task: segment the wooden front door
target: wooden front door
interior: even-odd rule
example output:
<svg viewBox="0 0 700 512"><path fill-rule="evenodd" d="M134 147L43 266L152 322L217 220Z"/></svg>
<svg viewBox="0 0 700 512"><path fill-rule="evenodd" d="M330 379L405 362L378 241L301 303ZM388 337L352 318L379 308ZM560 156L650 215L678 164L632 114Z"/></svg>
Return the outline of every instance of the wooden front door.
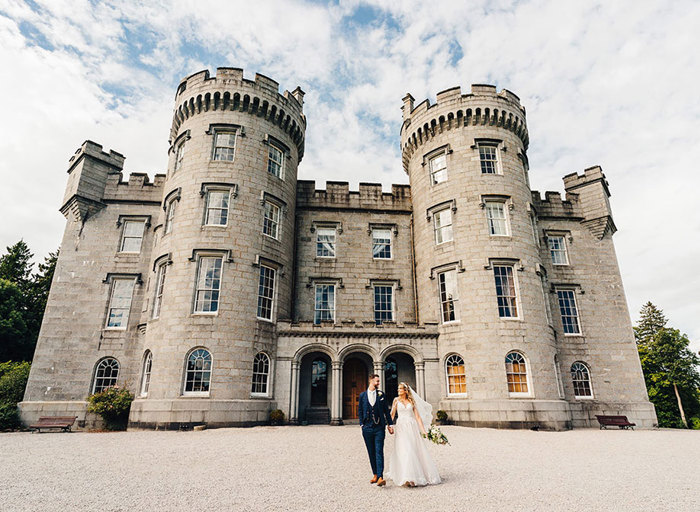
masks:
<svg viewBox="0 0 700 512"><path fill-rule="evenodd" d="M367 369L364 363L359 359L348 359L343 366L343 419L358 419L359 401L360 394L368 388L368 378Z"/></svg>

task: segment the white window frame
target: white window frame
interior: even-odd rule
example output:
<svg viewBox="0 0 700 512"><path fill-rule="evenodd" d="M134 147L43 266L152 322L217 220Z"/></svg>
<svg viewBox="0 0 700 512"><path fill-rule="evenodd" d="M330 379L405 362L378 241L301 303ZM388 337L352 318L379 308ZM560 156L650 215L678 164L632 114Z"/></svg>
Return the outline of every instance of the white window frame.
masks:
<svg viewBox="0 0 700 512"><path fill-rule="evenodd" d="M553 266L567 266L570 264L568 256L568 249L566 240L566 236L562 235L547 235L548 248L550 255L550 259ZM555 262L555 254L563 255L564 262ZM551 244L555 241L560 241L560 248L553 248Z"/></svg>
<svg viewBox="0 0 700 512"><path fill-rule="evenodd" d="M436 245L440 245L454 241L453 220L453 210L451 206L447 206L438 210L432 212L435 241ZM450 223L442 226L438 226L439 215L445 212L449 213L450 219ZM450 235L450 239L445 239L444 232L449 231ZM438 240L442 236L442 241Z"/></svg>
<svg viewBox="0 0 700 512"><path fill-rule="evenodd" d="M133 304L133 298L136 281L136 277L112 277L111 282L109 301L107 311L107 318L105 324L105 330L127 330L130 316L130 311ZM128 282L131 281L131 294L129 300L129 304L128 308L118 308L113 306L114 302L114 296L118 281L119 282ZM110 321L113 309L126 310L126 314L121 325L115 326L110 325Z"/></svg>
<svg viewBox="0 0 700 512"><path fill-rule="evenodd" d="M263 202L263 221L262 234L275 240L281 240L282 214L282 206L276 202L266 198ZM266 226L274 226L274 235L266 232ZM272 217L268 217L268 206L271 207ZM276 219L274 214L276 210Z"/></svg>
<svg viewBox="0 0 700 512"><path fill-rule="evenodd" d="M146 219L135 219L131 218L122 220L122 230L119 248L119 252L125 254L140 254L143 246L143 240L145 236L146 226ZM124 249L125 243L127 239L140 239L138 251L128 251ZM133 224L141 224L141 233L140 237L136 236L127 236L127 227Z"/></svg>
<svg viewBox="0 0 700 512"><path fill-rule="evenodd" d="M590 368L588 364L582 361L575 361L570 368L570 373L572 381L572 386L574 391L574 395L575 399L580 400L595 400L594 391L592 381ZM581 395L577 394L577 389L576 382L583 382L574 378L574 365L582 365L585 369L588 378L587 379L588 387L591 395Z"/></svg>
<svg viewBox="0 0 700 512"><path fill-rule="evenodd" d="M168 202L166 207L165 216L164 229L163 233L166 235L172 232L173 222L175 215L176 207L175 202L177 201L177 197L173 197Z"/></svg>
<svg viewBox="0 0 700 512"><path fill-rule="evenodd" d="M205 206L203 224L205 226L224 227L228 226L228 221L230 216L231 200L231 187L227 187L207 186L206 189L205 202ZM211 197L212 193L223 193L226 200L226 207L211 206ZM210 213L213 211L225 211L225 223L214 223L210 221Z"/></svg>
<svg viewBox="0 0 700 512"><path fill-rule="evenodd" d="M209 349L202 347L196 347L187 352L184 363L185 363L182 387L182 396L193 396L206 397L210 396L213 373L213 355ZM189 371L188 366L190 358L194 353L201 350L207 352L209 359L209 377L207 389L206 391L187 391L188 375ZM205 373L204 364L203 369L199 370L191 370L196 373Z"/></svg>
<svg viewBox="0 0 700 512"><path fill-rule="evenodd" d="M518 350L512 350L505 356L504 360L508 358L511 354L519 354L522 358L525 369L525 384L527 388L527 392L510 391L508 380L508 363L505 361L506 379L506 383L509 395L509 397L530 397L533 395L532 390L533 389L531 376L532 374L528 358L523 353ZM522 375L522 373L518 373L517 375Z"/></svg>
<svg viewBox="0 0 700 512"><path fill-rule="evenodd" d="M372 253L373 259L378 260L393 260L393 236L391 228L372 228ZM376 240L386 240L387 237L380 237L376 236L376 232L385 232L388 234L388 241L389 257L379 257L375 255L375 250L376 246L380 243L385 246L387 245L382 242L376 242Z"/></svg>
<svg viewBox="0 0 700 512"><path fill-rule="evenodd" d="M152 368L152 352L149 350L147 350L144 355L142 369L141 384L139 397L147 397L149 389L150 384L150 380Z"/></svg>
<svg viewBox="0 0 700 512"><path fill-rule="evenodd" d="M505 201L489 199L484 202L484 209L486 214L488 231L491 237L506 237L511 236L510 221L508 210L508 206ZM502 221L503 223L504 233L492 233L492 224L496 221ZM491 217L492 210L491 206L498 205L503 213L503 219Z"/></svg>
<svg viewBox="0 0 700 512"><path fill-rule="evenodd" d="M441 324L452 324L458 322L460 318L459 311L459 287L457 270L455 267L451 269L446 269L437 273L438 299L440 315ZM449 320L445 320L445 314L444 305L451 301L443 300L443 293L442 286L444 281L445 289L445 295L447 295L447 273L453 273L454 277L454 293L451 300L455 319Z"/></svg>
<svg viewBox="0 0 700 512"><path fill-rule="evenodd" d="M262 397L266 398L271 396L272 368L272 359L266 352L262 351L256 353L253 360L253 370L251 382L251 390L250 397ZM258 356L264 356L267 361L267 372L263 373L259 371L256 372L256 364L258 364ZM261 392L253 390L257 384L255 379L256 375L264 375L265 377L264 383L265 391Z"/></svg>
<svg viewBox="0 0 700 512"><path fill-rule="evenodd" d="M184 140L178 144L175 151L175 160L173 170L173 172L176 172L182 168L184 158L185 150L185 145L186 141Z"/></svg>
<svg viewBox="0 0 700 512"><path fill-rule="evenodd" d="M556 287L555 290L557 297L557 305L562 326L562 331L565 336L583 336L580 314L580 310L576 296L576 291L574 288L560 287ZM576 313L575 320L576 318L576 325L578 332L572 333L567 333L565 330L564 316L561 309L561 299L559 296L559 292L570 292L573 303Z"/></svg>
<svg viewBox="0 0 700 512"><path fill-rule="evenodd" d="M333 259L337 257L337 227L320 226L316 228L316 258ZM332 244L333 255L327 255L319 254L319 244L323 244L326 243ZM329 236L331 231L333 239L332 242L323 242L318 239L322 234L322 232L326 232L323 236Z"/></svg>
<svg viewBox="0 0 700 512"><path fill-rule="evenodd" d="M256 317L258 320L270 322L274 322L275 320L277 302L276 299L276 295L278 286L277 277L278 269L270 265L260 264L260 268L258 276L257 288ZM270 290L270 296L260 294L261 280L264 278L263 273L263 268L271 272L272 280L272 287L266 286L265 288ZM260 316L261 310L261 300L270 300L270 314L269 318L267 317Z"/></svg>
<svg viewBox="0 0 700 512"><path fill-rule="evenodd" d="M373 297L374 307L373 305L375 323L378 325L382 324L384 322L396 322L395 301L396 301L395 294L395 288L394 283L385 283L377 282L372 285L373 293ZM391 298L390 311L385 311L387 310L379 311L384 313L391 312L391 318L380 321L377 320L377 314L378 312L376 308L377 304L377 288L387 288L391 290Z"/></svg>
<svg viewBox="0 0 700 512"><path fill-rule="evenodd" d="M507 263L495 262L492 265L494 281L494 287L496 294L498 314L500 320L520 320L522 315L521 309L519 287L515 265ZM516 314L513 316L501 316L501 308L499 301L498 289L496 285L496 268L510 268L513 282L513 290L514 294L513 301L513 305ZM512 297L509 295L503 295L499 297Z"/></svg>
<svg viewBox="0 0 700 512"><path fill-rule="evenodd" d="M466 365L464 359L461 355L455 353L451 353L445 358L444 367L446 381L446 393L448 397L465 397L468 395L467 386L467 380ZM464 392L454 392L450 391L450 376L455 377L464 376ZM455 359L459 359L464 373L462 374L456 374L450 375L448 367L450 367L449 363Z"/></svg>
<svg viewBox="0 0 700 512"><path fill-rule="evenodd" d="M267 167L268 173L278 178L279 179L284 180L285 174L285 159L286 151L273 142L268 142L268 165ZM280 159L278 163L272 156L274 151L278 151ZM277 173L271 169L275 164L279 165L279 169Z"/></svg>
<svg viewBox="0 0 700 512"><path fill-rule="evenodd" d="M197 264L195 276L194 291L194 295L192 305L192 315L218 315L221 298L221 292L223 280L223 263L224 259L222 255L220 254L199 253L197 256ZM219 280L218 287L213 288L200 287L200 274L202 271L202 261L205 259L220 260L219 269ZM212 292L216 291L218 294L216 301L216 310L211 311L197 310L200 303L199 292L208 292L206 291ZM200 302L204 305L204 299ZM214 301L210 301L210 307L213 302Z"/></svg>
<svg viewBox="0 0 700 512"><path fill-rule="evenodd" d="M448 181L447 150L443 150L428 157L428 162L429 177L431 185L434 186ZM434 169L434 162L441 158L442 158L444 162L444 166L438 169ZM437 181L436 177L438 174L444 177L439 181Z"/></svg>
<svg viewBox="0 0 700 512"><path fill-rule="evenodd" d="M153 303L151 319L158 319L160 316L160 311L162 306L163 290L169 262L166 261L158 265L155 282Z"/></svg>
<svg viewBox="0 0 700 512"><path fill-rule="evenodd" d="M100 358L95 366L93 374L93 379L91 389L91 395L105 390L116 385L118 381L121 371L121 365L117 358L111 356ZM117 374L113 377L109 377L109 380L114 382L107 386L102 386L99 391L97 389L97 384L98 378L105 379L105 377L98 377L98 373L102 365L107 363L109 361L113 361L116 365L116 370Z"/></svg>
<svg viewBox="0 0 700 512"><path fill-rule="evenodd" d="M337 291L338 287L336 282L315 282L313 287L314 291L314 317L313 321L315 325L319 325L323 322L336 322ZM317 300L319 287L332 287L333 295L332 309L319 309ZM321 312L323 311L330 311L331 315L331 319L317 318L317 313Z"/></svg>
<svg viewBox="0 0 700 512"><path fill-rule="evenodd" d="M479 163L481 175L501 175L503 174L500 162L501 162L500 154L498 144L484 143L477 143L477 149L479 157ZM482 159L482 149L486 148L492 148L493 150L494 160L486 159ZM493 162L494 172L484 172L484 162Z"/></svg>
<svg viewBox="0 0 700 512"><path fill-rule="evenodd" d="M213 128L212 153L212 161L234 162L235 156L238 139L238 134L239 130L235 128ZM233 135L233 145L218 145L218 136L224 134ZM219 148L222 150L231 150L230 158L217 158ZM226 155L228 156L228 151L226 151Z"/></svg>

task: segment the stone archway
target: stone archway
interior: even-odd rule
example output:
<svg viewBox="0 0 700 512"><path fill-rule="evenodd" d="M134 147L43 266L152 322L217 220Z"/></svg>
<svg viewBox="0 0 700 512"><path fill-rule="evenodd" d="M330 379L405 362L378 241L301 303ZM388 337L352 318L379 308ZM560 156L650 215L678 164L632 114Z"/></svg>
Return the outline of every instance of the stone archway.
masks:
<svg viewBox="0 0 700 512"><path fill-rule="evenodd" d="M313 351L305 354L301 359L299 373L299 394L298 398L299 410L299 419L310 424L328 424L331 419L330 407L332 402L331 391L331 370L332 366L330 357L326 353Z"/></svg>
<svg viewBox="0 0 700 512"><path fill-rule="evenodd" d="M365 352L354 352L344 357L342 372L343 376L342 381L342 416L343 422L351 421L351 423L358 420L359 400L359 395L368 388L368 377L373 371L373 362L371 357Z"/></svg>
<svg viewBox="0 0 700 512"><path fill-rule="evenodd" d="M410 354L403 352L393 352L384 359L384 389L390 403L397 396L398 390L398 383L405 382L414 389L417 389L416 380L416 366L413 358Z"/></svg>

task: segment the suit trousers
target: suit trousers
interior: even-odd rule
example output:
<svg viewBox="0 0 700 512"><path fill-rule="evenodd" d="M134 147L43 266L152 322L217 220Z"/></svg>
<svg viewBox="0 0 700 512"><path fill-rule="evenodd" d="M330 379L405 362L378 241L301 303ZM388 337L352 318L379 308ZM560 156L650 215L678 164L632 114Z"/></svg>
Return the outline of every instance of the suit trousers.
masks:
<svg viewBox="0 0 700 512"><path fill-rule="evenodd" d="M385 425L375 425L371 424L362 426L362 434L364 439L373 473L379 477L383 477L384 463L384 456L383 452L385 436Z"/></svg>

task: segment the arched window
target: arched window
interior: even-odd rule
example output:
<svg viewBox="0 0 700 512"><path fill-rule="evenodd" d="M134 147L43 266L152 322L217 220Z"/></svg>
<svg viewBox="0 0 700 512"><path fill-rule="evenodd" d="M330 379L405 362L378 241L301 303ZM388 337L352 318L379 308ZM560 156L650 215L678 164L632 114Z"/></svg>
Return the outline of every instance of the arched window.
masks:
<svg viewBox="0 0 700 512"><path fill-rule="evenodd" d="M448 395L459 395L466 394L467 390L466 385L466 377L465 366L463 358L456 354L452 354L445 360L447 383L447 391Z"/></svg>
<svg viewBox="0 0 700 512"><path fill-rule="evenodd" d="M210 389L212 362L212 357L209 351L203 348L193 349L187 357L185 382L184 387L184 394L208 394Z"/></svg>
<svg viewBox="0 0 700 512"><path fill-rule="evenodd" d="M508 386L508 390L511 395L524 395L529 394L529 390L527 378L527 366L524 356L518 352L511 352L505 357L505 362Z"/></svg>
<svg viewBox="0 0 700 512"><path fill-rule="evenodd" d="M92 393L98 393L104 391L105 389L116 385L120 367L119 362L113 358L109 357L103 359L97 364L94 377Z"/></svg>
<svg viewBox="0 0 700 512"><path fill-rule="evenodd" d="M152 363L152 353L148 350L144 354L143 364L141 386L140 395L143 397L147 396L149 388L150 382L151 371Z"/></svg>
<svg viewBox="0 0 700 512"><path fill-rule="evenodd" d="M571 373L574 390L574 394L576 398L592 398L592 391L590 379L590 374L588 366L582 362L574 362L571 367Z"/></svg>
<svg viewBox="0 0 700 512"><path fill-rule="evenodd" d="M270 368L270 360L267 354L261 352L256 354L253 363L253 367L252 386L251 393L257 395L268 395L268 388Z"/></svg>

